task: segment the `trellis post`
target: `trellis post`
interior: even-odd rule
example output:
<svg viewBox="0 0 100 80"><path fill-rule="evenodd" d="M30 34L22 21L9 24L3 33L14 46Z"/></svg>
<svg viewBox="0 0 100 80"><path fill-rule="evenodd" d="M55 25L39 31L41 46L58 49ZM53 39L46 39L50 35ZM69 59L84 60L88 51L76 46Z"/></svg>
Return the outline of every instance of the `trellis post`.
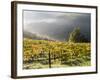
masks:
<svg viewBox="0 0 100 80"><path fill-rule="evenodd" d="M51 68L51 60L50 53L50 49L49 51L49 55L48 53L49 57L49 68Z"/></svg>

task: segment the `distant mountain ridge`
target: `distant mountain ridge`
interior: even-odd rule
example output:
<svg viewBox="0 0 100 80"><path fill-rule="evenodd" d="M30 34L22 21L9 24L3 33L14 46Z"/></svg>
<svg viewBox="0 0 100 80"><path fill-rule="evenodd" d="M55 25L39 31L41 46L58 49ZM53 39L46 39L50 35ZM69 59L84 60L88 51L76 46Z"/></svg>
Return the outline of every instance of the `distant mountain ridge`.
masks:
<svg viewBox="0 0 100 80"><path fill-rule="evenodd" d="M24 31L23 37L26 38L32 39L35 40L44 40L55 41L55 40L50 38L46 36L43 36L39 34L33 33L26 31Z"/></svg>

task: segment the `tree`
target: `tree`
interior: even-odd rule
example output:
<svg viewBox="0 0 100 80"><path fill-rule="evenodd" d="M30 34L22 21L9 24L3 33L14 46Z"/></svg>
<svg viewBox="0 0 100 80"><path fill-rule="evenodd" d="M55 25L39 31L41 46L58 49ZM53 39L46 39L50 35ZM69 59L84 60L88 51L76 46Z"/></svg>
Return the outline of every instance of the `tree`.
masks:
<svg viewBox="0 0 100 80"><path fill-rule="evenodd" d="M80 28L78 27L76 28L70 33L69 37L68 42L89 42L89 40L84 36L86 35L84 35L80 32Z"/></svg>
<svg viewBox="0 0 100 80"><path fill-rule="evenodd" d="M67 41L72 42L78 42L78 38L80 34L80 28L78 28L80 27L76 28L71 32L69 36L69 40Z"/></svg>

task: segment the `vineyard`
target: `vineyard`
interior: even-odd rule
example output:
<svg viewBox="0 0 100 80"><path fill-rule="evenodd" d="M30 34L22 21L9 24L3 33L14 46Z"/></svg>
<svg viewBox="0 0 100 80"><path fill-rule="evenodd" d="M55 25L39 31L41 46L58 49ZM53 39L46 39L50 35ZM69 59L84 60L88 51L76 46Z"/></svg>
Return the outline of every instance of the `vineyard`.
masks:
<svg viewBox="0 0 100 80"><path fill-rule="evenodd" d="M79 43L65 42L45 40L34 40L26 38L24 38L23 43L24 44L23 47L23 69L34 69L49 68L65 67L78 66L90 66L91 64L91 49L90 45L91 47L90 43Z"/></svg>

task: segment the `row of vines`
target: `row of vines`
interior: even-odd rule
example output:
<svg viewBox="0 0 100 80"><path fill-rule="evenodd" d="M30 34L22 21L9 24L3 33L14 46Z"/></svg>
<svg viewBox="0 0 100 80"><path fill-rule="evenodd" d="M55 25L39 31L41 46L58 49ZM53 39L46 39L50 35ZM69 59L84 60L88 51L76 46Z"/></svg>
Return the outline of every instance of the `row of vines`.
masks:
<svg viewBox="0 0 100 80"><path fill-rule="evenodd" d="M23 63L26 64L30 63L34 64L39 63L42 65L50 65L52 66L54 64L60 64L60 66L64 65L71 66L86 66L90 65L91 53L90 55L91 50L90 47L90 43L76 43L64 42L54 41L38 40L26 39L25 37L23 44L24 44L23 47L24 47L23 50ZM86 62L89 62L89 64L86 64Z"/></svg>

